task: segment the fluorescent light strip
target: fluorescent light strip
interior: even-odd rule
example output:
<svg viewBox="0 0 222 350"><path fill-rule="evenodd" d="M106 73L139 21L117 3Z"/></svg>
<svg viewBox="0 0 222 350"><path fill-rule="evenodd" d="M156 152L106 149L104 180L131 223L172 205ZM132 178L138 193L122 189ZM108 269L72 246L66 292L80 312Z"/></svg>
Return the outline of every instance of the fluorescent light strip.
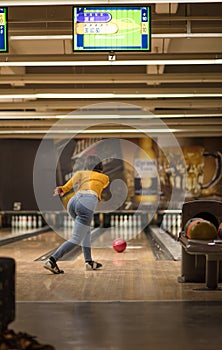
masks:
<svg viewBox="0 0 222 350"><path fill-rule="evenodd" d="M72 40L72 35L22 35L18 36L14 35L16 36L10 36L9 39L12 40L46 40L60 40L58 39L64 40L68 40L68 39Z"/></svg>
<svg viewBox="0 0 222 350"><path fill-rule="evenodd" d="M26 115L24 112L24 115L4 115L4 113L0 114L0 120L40 120L46 120L44 119L51 120L57 119L72 120L79 120L77 121L84 120L111 120L116 119L114 120L127 119L154 119L177 118L197 118L222 117L222 113L214 114L187 114L158 114L130 115L98 115L98 110L95 114L83 115L80 114L76 115L49 115L51 116L45 115Z"/></svg>
<svg viewBox="0 0 222 350"><path fill-rule="evenodd" d="M152 39L161 38L197 38L216 37L222 37L222 33L171 33L167 34L163 33L164 34L152 34ZM14 35L16 36L10 36L10 40L16 41L17 40L67 40L72 40L72 35L22 35L18 36Z"/></svg>
<svg viewBox="0 0 222 350"><path fill-rule="evenodd" d="M80 115L82 114L76 115L64 115L44 116L36 116L22 115L16 116L18 115L10 116L3 116L5 115L0 116L0 120L20 120L24 119L28 120L28 119L32 120L39 119L54 119L75 120L79 120L77 121L84 120L102 120L106 119L111 120L116 119L114 120L125 119L150 119L157 118L157 116L152 114L142 115L97 115L98 111L95 111L95 114L89 115Z"/></svg>
<svg viewBox="0 0 222 350"><path fill-rule="evenodd" d="M222 37L222 33L171 33L167 34L152 34L152 38L206 38L210 37L209 38L213 37L217 38L217 37L221 38Z"/></svg>
<svg viewBox="0 0 222 350"><path fill-rule="evenodd" d="M182 59L180 60L176 59L168 60L170 59L156 60L130 60L102 61L16 61L0 61L0 67L14 67L37 66L131 66L136 65L134 66L147 65L203 65L222 64L222 59L218 58L214 58L210 59Z"/></svg>
<svg viewBox="0 0 222 350"><path fill-rule="evenodd" d="M110 120L115 119L115 120L124 119L152 119L158 117L154 115L104 115L97 115L95 111L95 114L89 115L64 115L44 116L31 116L27 115L19 116L16 115L12 116L0 116L0 120L18 120L23 119L27 120L44 119L55 119L74 120L79 120L77 121L84 120L102 120L106 119Z"/></svg>
<svg viewBox="0 0 222 350"><path fill-rule="evenodd" d="M120 99L129 98L133 99L138 98L145 98L149 99L158 98L181 98L202 97L200 98L207 97L222 97L222 93L170 93L150 94L142 93L144 94L136 93L127 94L109 93L53 93L37 93L35 94L10 94L0 95L0 100L11 99L16 103L16 99L59 99L57 98L63 99L84 98L93 99L100 98L105 99L122 98Z"/></svg>
<svg viewBox="0 0 222 350"><path fill-rule="evenodd" d="M51 130L53 129L45 130L11 130L13 131L8 130L8 131L4 130L0 131L0 134L96 134L101 133L99 134L122 133L133 133L133 134L142 132L145 133L161 133L178 132L183 131L185 130L175 129L168 129L164 128L166 129L140 129L142 130L136 129L109 129L103 130L99 129L89 130L59 130Z"/></svg>

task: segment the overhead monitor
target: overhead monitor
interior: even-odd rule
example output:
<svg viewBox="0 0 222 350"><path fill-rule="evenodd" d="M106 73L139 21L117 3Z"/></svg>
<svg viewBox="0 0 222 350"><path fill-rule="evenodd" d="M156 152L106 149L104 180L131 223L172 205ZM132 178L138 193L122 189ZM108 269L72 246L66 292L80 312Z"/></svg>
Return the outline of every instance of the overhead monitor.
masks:
<svg viewBox="0 0 222 350"><path fill-rule="evenodd" d="M7 24L7 8L4 8L0 7L0 52L7 52L8 50L8 41Z"/></svg>
<svg viewBox="0 0 222 350"><path fill-rule="evenodd" d="M111 52L122 51L136 51L147 52L151 51L151 7L143 5L99 5L93 6L73 6L73 52L96 51L107 51Z"/></svg>

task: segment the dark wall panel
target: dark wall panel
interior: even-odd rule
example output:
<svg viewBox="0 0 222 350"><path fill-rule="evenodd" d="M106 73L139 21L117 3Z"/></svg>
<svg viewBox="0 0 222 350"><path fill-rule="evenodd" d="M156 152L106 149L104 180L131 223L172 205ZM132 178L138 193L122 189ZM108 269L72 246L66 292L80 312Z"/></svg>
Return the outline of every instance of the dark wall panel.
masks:
<svg viewBox="0 0 222 350"><path fill-rule="evenodd" d="M29 140L11 139L13 140L2 139L0 142L0 162L1 166L0 177L0 210L12 210L14 202L22 202L22 210L38 210L33 188L33 167L37 150L41 140ZM53 142L49 140L50 145L52 150L54 149Z"/></svg>

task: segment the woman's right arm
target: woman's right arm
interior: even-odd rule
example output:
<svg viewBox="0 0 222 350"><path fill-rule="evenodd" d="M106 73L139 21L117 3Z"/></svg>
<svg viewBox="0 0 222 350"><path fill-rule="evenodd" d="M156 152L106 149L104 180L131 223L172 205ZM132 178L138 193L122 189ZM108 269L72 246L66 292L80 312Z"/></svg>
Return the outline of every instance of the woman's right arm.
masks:
<svg viewBox="0 0 222 350"><path fill-rule="evenodd" d="M59 186L55 188L54 191L53 195L55 196L60 195L58 196L63 196L64 194L63 189L62 191L62 186Z"/></svg>
<svg viewBox="0 0 222 350"><path fill-rule="evenodd" d="M55 188L54 192L54 196L59 195L59 196L63 196L64 194L68 192L72 189L73 189L73 188L75 184L78 180L80 175L79 172L76 172L73 177L68 180L63 186L59 186Z"/></svg>

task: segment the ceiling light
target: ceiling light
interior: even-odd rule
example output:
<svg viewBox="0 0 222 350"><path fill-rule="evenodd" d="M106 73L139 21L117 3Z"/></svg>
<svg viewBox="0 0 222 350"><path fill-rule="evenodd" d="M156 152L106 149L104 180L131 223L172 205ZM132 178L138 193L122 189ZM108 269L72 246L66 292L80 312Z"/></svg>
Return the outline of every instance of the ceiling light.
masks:
<svg viewBox="0 0 222 350"><path fill-rule="evenodd" d="M160 34L152 34L152 39L156 39L161 38L159 39L166 38L196 38L217 37L222 37L222 33L172 33L166 34L168 33L164 33ZM12 35L11 37L10 35L10 40L14 40L12 41L19 40L68 40L72 40L72 35Z"/></svg>
<svg viewBox="0 0 222 350"><path fill-rule="evenodd" d="M222 59L218 58L212 58L210 59L180 59L163 59L155 60L157 59L141 60L122 60L110 61L106 60L102 61L47 61L0 61L0 67L14 67L37 66L131 66L136 65L134 66L146 65L144 66L153 65L203 65L222 64Z"/></svg>
<svg viewBox="0 0 222 350"><path fill-rule="evenodd" d="M63 40L72 39L72 35L14 35L13 37L13 35L8 38L11 40L45 40L57 40L61 39Z"/></svg>
<svg viewBox="0 0 222 350"><path fill-rule="evenodd" d="M156 93L152 94L148 93L139 93L133 92L131 93L125 93L127 94L119 93L52 93L18 94L10 94L0 95L0 100L12 99L15 103L17 99L21 100L22 99L72 99L85 99L83 98L92 99L100 98L105 99L111 99L116 98L121 99L128 98L126 99L133 98L131 99L140 98L152 99L157 98L190 98L194 97L198 98L213 97L222 97L222 93L203 93L199 92L189 93Z"/></svg>
<svg viewBox="0 0 222 350"><path fill-rule="evenodd" d="M116 133L133 133L131 134L140 133L160 133L179 132L183 130L177 129L172 129L164 128L162 129L141 129L143 130L135 129L108 129L102 130L104 129L83 130L77 129L79 130L56 130L52 129L46 130L0 130L0 134L52 134L96 134L101 133L105 134Z"/></svg>
<svg viewBox="0 0 222 350"><path fill-rule="evenodd" d="M203 38L210 37L208 38L215 37L222 37L222 33L170 33L168 34L152 34L152 38L156 38L154 39L161 38L196 38Z"/></svg>
<svg viewBox="0 0 222 350"><path fill-rule="evenodd" d="M42 114L40 115L36 114L30 115L25 112L13 114L7 114L7 112L0 112L0 120L47 120L61 119L68 120L79 120L77 121L86 120L111 120L132 119L162 119L169 118L167 119L174 118L200 118L221 117L221 113L204 113L194 114L196 113L190 114L151 114L153 113L147 114L122 114L117 115L111 114L106 114L98 115L98 110L92 112L92 114L80 114L52 115Z"/></svg>

